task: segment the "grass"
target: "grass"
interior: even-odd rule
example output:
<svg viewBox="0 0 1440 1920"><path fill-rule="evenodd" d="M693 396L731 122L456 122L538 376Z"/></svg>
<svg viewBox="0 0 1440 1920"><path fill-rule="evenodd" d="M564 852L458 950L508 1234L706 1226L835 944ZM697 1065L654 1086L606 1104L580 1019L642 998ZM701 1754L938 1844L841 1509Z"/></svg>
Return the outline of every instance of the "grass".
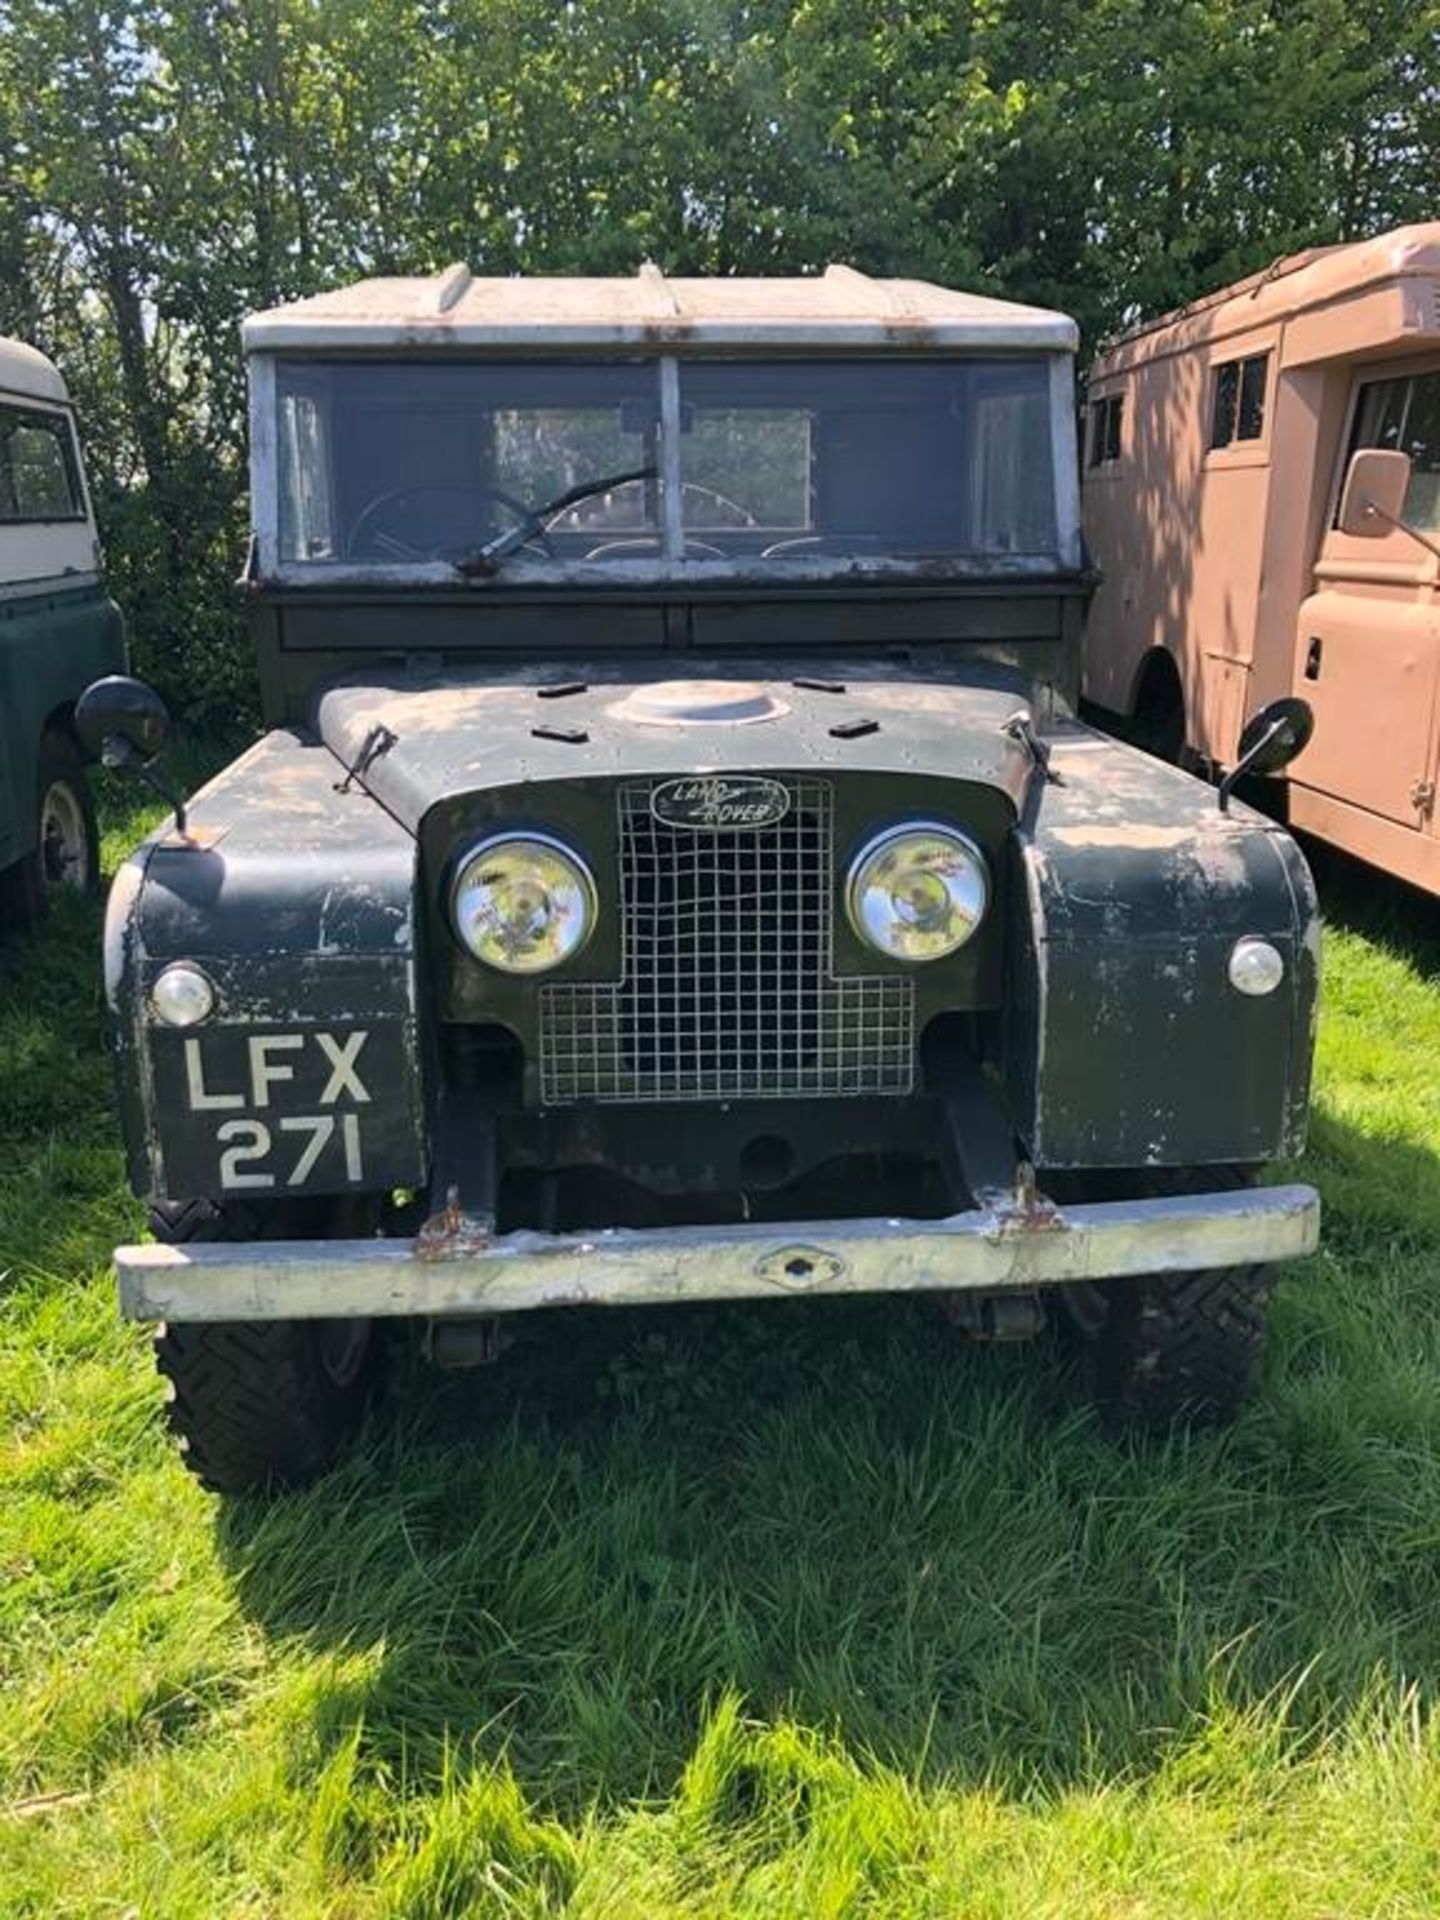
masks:
<svg viewBox="0 0 1440 1920"><path fill-rule="evenodd" d="M0 1653L0 1915L458 1920L458 1916L1105 1916L1433 1916L1440 1907L1440 1168L1440 928L1430 905L1339 869L1328 874L1327 991L1313 1147L1304 1168L1326 1194L1325 1250L1279 1289L1273 1354L1258 1398L1230 1433L1144 1445L1107 1436L1082 1404L1064 1345L971 1351L912 1300L536 1319L497 1370L442 1377L406 1361L357 1454L322 1487L265 1505L219 1505L187 1480L164 1433L143 1334L117 1322L106 1256L141 1220L123 1185L95 974L97 912L81 904L0 964ZM132 815L108 836L111 862L138 827Z"/></svg>

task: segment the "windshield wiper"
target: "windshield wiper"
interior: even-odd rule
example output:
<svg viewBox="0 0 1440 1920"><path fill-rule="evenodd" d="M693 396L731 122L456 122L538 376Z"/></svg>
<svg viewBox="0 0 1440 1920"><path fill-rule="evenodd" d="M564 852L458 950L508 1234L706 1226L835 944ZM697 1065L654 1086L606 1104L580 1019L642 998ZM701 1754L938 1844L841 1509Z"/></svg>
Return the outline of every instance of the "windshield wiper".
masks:
<svg viewBox="0 0 1440 1920"><path fill-rule="evenodd" d="M492 577L507 558L530 540L544 535L550 518L590 498L622 485L657 477L658 466L648 466L581 482L541 505L526 509L522 518L473 552L454 562L455 571L468 580Z"/></svg>

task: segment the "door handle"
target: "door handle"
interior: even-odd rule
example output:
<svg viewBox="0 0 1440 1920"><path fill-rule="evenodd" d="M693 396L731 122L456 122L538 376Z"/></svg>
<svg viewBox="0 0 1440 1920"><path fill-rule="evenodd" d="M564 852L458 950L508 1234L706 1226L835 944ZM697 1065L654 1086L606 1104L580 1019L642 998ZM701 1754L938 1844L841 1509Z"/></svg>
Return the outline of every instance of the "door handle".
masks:
<svg viewBox="0 0 1440 1920"><path fill-rule="evenodd" d="M1310 681L1318 681L1321 671L1323 647L1323 640L1319 637L1313 637L1309 640L1303 677Z"/></svg>

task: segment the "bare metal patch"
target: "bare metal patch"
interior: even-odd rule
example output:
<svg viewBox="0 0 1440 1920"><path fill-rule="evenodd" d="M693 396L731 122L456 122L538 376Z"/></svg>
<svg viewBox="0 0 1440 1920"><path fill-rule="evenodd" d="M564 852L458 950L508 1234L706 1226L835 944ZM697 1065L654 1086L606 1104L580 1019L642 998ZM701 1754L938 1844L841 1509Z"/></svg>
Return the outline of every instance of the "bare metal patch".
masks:
<svg viewBox="0 0 1440 1920"><path fill-rule="evenodd" d="M1051 830L1050 838L1064 846L1084 848L1122 848L1151 851L1170 850L1191 844L1194 839L1194 828L1189 825L1174 827L1138 824L1111 826L1091 822L1071 827L1058 827Z"/></svg>

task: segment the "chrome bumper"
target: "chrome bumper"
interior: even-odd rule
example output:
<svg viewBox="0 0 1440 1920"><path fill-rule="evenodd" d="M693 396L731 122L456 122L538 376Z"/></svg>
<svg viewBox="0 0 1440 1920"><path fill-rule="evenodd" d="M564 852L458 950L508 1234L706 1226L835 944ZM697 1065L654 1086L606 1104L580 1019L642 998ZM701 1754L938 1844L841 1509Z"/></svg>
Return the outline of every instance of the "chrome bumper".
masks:
<svg viewBox="0 0 1440 1920"><path fill-rule="evenodd" d="M982 1208L938 1220L872 1219L556 1235L523 1231L487 1239L462 1232L447 1238L122 1246L116 1256L122 1310L130 1319L184 1322L372 1316L458 1316L573 1305L625 1306L686 1301L897 1291L1019 1289L1294 1258L1315 1250L1320 1204L1313 1188L1295 1185L1058 1208L1045 1203Z"/></svg>

